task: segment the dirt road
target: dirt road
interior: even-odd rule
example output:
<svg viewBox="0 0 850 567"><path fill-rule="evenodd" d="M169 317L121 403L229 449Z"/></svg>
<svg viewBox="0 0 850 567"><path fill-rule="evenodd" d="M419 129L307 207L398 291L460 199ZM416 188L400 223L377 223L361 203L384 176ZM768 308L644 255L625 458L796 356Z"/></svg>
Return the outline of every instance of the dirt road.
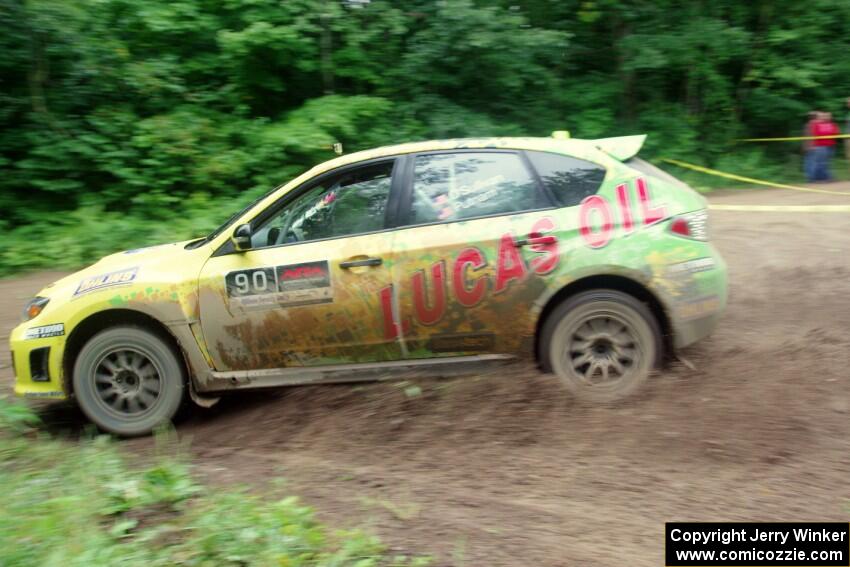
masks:
<svg viewBox="0 0 850 567"><path fill-rule="evenodd" d="M579 406L567 397L553 380L524 367L475 378L422 382L421 395L409 397L399 384L302 388L236 396L178 426L181 434L190 439L197 471L214 485L234 483L297 494L317 509L321 518L337 526L366 525L398 552L433 554L437 565L663 565L663 522L674 520L847 520L850 501L850 217L848 213L715 211L712 215L714 240L730 265L731 294L728 313L714 336L683 353L697 370L676 364L652 381L640 397L614 407ZM848 197L769 190L718 192L710 200L719 204L850 204ZM0 282L0 336L4 341L25 298L56 275L42 274ZM151 440L137 440L123 444L130 452L150 449ZM11 374L4 356L0 380L4 392L11 386ZM269 482L278 476L288 480L283 490ZM847 184L826 187L850 192Z"/></svg>

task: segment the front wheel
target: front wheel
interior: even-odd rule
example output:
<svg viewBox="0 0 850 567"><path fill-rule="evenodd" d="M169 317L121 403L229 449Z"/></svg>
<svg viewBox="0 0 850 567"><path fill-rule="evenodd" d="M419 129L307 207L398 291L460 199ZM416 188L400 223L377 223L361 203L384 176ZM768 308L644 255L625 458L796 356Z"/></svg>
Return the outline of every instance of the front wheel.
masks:
<svg viewBox="0 0 850 567"><path fill-rule="evenodd" d="M157 426L172 419L183 402L186 380L184 367L173 348L156 334L138 327L123 326L110 328L92 337L81 350L74 366L73 383L75 395L80 407L87 417L104 430L121 436L132 436L148 434Z"/></svg>
<svg viewBox="0 0 850 567"><path fill-rule="evenodd" d="M658 322L646 305L629 295L613 290L595 290L577 294L558 306L545 321L541 336L541 359L545 370L553 372L560 377L566 388L578 397L596 402L610 402L624 398L636 391L647 379L651 371L662 358L662 339Z"/></svg>

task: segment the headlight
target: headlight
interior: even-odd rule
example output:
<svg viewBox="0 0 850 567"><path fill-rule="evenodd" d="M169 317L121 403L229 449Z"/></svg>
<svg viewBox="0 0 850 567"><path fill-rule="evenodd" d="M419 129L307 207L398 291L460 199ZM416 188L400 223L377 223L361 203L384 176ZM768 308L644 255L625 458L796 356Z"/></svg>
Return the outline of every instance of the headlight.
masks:
<svg viewBox="0 0 850 567"><path fill-rule="evenodd" d="M50 299L42 297L35 297L26 304L23 314L23 320L28 321L34 318L40 314L48 303Z"/></svg>

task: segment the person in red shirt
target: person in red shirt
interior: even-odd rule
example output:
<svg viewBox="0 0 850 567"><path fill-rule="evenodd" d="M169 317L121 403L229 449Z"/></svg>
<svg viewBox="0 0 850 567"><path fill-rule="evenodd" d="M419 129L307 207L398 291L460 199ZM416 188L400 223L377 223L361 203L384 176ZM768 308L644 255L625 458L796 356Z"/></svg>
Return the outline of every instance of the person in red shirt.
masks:
<svg viewBox="0 0 850 567"><path fill-rule="evenodd" d="M815 169L814 181L831 181L832 178L829 166L837 142L835 138L826 138L826 136L832 136L840 134L840 130L832 119L832 115L827 112L821 112L818 118L812 125L812 136L821 137L812 141L812 150L814 153Z"/></svg>

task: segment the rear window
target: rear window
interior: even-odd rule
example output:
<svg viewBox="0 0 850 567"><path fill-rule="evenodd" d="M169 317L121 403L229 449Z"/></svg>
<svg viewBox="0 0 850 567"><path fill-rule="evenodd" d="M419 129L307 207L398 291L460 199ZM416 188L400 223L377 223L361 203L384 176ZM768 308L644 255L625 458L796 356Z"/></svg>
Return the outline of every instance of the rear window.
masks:
<svg viewBox="0 0 850 567"><path fill-rule="evenodd" d="M596 193L599 189L605 177L606 171L604 167L598 164L561 154L530 151L527 154L543 183L556 199L559 205L564 207L577 205L585 198Z"/></svg>

